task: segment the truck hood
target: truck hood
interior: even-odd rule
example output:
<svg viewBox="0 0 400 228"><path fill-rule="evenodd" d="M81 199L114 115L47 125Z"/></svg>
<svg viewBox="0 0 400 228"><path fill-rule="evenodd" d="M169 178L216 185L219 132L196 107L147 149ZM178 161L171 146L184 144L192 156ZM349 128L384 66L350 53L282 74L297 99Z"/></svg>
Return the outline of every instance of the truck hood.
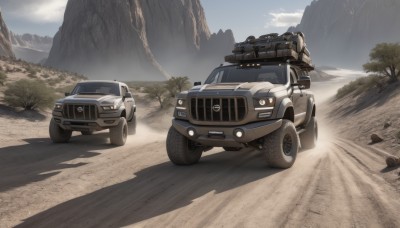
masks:
<svg viewBox="0 0 400 228"><path fill-rule="evenodd" d="M112 105L113 104L117 101L118 101L122 98L120 96L110 95L82 95L79 94L75 95L69 96L59 101L62 101L60 102L77 103L75 102L89 103L98 102L98 103L107 105L108 104Z"/></svg>
<svg viewBox="0 0 400 228"><path fill-rule="evenodd" d="M194 87L191 91L195 92L210 91L218 91L216 90L223 91L251 91L253 94L261 90L267 92L272 89L276 87L282 85L275 85L271 83L267 82L254 82L250 83L224 83L212 84L208 84L201 86Z"/></svg>

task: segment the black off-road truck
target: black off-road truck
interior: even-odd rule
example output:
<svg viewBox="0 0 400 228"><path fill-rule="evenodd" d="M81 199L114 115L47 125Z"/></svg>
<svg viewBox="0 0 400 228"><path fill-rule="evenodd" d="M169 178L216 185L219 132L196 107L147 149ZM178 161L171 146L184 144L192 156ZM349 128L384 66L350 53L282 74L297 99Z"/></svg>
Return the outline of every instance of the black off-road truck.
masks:
<svg viewBox="0 0 400 228"><path fill-rule="evenodd" d="M110 129L110 138L111 144L121 146L125 144L128 134L135 134L136 130L136 117L135 119L136 106L135 101L127 85L123 83L115 81L86 81L77 84L71 93L66 93L66 98L58 100L55 105L52 113L53 117L50 122L49 131L51 140L55 143L65 143L69 141L73 131L79 131L84 135L90 135L95 131Z"/></svg>
<svg viewBox="0 0 400 228"><path fill-rule="evenodd" d="M170 159L175 165L190 165L198 162L203 152L215 147L222 147L228 151L235 151L245 147L254 147L263 153L269 166L276 168L290 168L294 163L300 146L304 148L311 148L315 147L318 135L318 127L316 117L316 107L313 93L309 91L311 81L307 72L313 68L301 61L293 61L292 63L285 58L285 61L265 61L258 59L246 61L232 65L219 67L214 70L203 85L196 84L191 90L178 95L173 121L167 137L167 152Z"/></svg>

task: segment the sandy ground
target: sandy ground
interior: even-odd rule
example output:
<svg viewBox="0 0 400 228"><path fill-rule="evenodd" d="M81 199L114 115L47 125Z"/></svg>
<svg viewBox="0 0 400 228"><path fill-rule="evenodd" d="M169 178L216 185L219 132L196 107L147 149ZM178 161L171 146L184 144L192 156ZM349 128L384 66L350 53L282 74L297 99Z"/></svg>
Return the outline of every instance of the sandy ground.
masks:
<svg viewBox="0 0 400 228"><path fill-rule="evenodd" d="M204 154L199 164L188 167L176 167L169 162L165 149L166 129L169 119L162 114L162 121L146 119L146 123L152 122L157 128L139 125L138 134L129 138L127 145L117 148L110 146L106 132L88 136L75 135L69 144L51 144L47 134L48 117L33 117L29 119L0 115L0 227L172 227L400 227L399 177L396 171L385 169L384 159L385 153L347 140L333 134L333 123L325 121L326 111L324 104L337 88L347 80L337 80L330 84L314 84L314 91L320 95L318 117L320 121L321 135L317 149L301 151L294 166L286 171L267 168L260 152L247 149L237 152L224 152L219 147ZM154 107L138 106L139 117L143 118L154 111ZM7 125L14 120L12 128Z"/></svg>

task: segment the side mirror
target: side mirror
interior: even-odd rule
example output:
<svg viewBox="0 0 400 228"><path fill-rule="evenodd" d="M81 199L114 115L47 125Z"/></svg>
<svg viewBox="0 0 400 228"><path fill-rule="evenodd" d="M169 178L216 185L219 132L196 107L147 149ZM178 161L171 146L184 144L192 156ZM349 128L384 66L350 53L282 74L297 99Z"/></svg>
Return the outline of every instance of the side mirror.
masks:
<svg viewBox="0 0 400 228"><path fill-rule="evenodd" d="M125 94L124 98L133 98L133 97L132 93L129 92Z"/></svg>
<svg viewBox="0 0 400 228"><path fill-rule="evenodd" d="M300 78L298 82L298 84L301 88L302 89L309 89L311 86L311 80L310 76L304 76Z"/></svg>
<svg viewBox="0 0 400 228"><path fill-rule="evenodd" d="M69 92L65 92L65 97L67 97L71 95Z"/></svg>
<svg viewBox="0 0 400 228"><path fill-rule="evenodd" d="M195 81L194 86L198 86L201 85L201 82L196 82Z"/></svg>

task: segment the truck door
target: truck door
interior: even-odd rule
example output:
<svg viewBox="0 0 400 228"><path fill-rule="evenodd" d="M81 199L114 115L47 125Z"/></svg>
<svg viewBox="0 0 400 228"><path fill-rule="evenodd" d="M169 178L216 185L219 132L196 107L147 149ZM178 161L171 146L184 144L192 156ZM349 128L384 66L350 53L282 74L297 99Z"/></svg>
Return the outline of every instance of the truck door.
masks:
<svg viewBox="0 0 400 228"><path fill-rule="evenodd" d="M302 91L299 87L300 86L292 86L293 92L291 99L293 103L294 107L294 112L295 118L294 116L295 121L294 122L295 126L297 126L301 124L304 120L306 116L305 110L304 105L303 98L304 100L304 95ZM298 76L296 72L292 67L290 70L290 75L291 85L297 84L298 80Z"/></svg>

